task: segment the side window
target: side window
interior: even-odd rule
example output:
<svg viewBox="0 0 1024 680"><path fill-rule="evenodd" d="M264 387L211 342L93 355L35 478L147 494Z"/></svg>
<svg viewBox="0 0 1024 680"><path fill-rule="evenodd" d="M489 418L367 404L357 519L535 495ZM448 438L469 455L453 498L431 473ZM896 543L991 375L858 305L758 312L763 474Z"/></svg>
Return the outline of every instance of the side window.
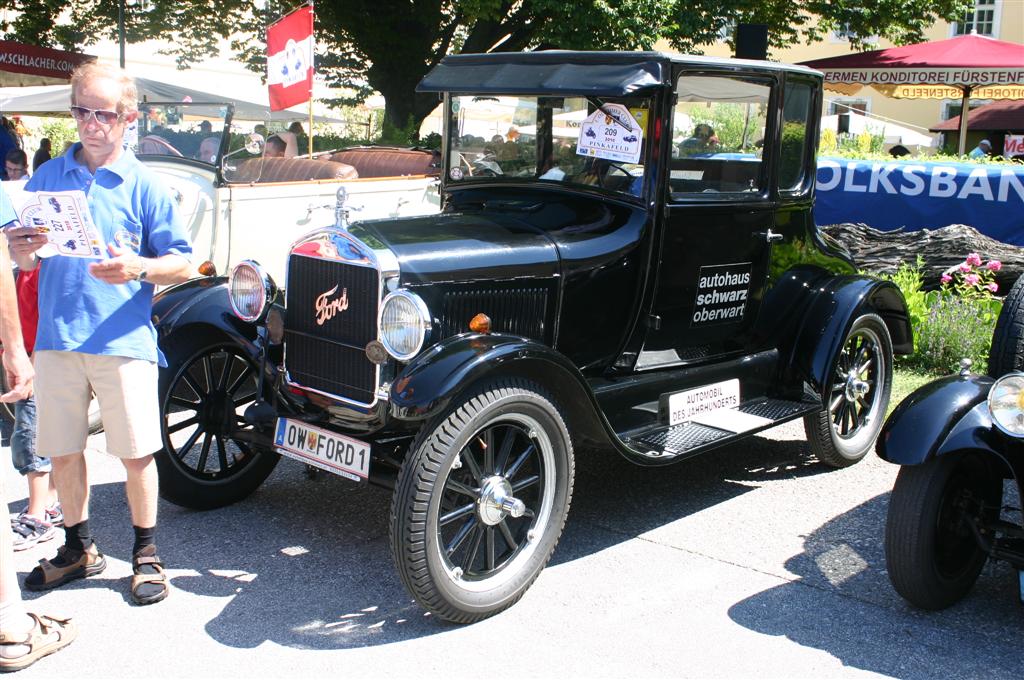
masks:
<svg viewBox="0 0 1024 680"><path fill-rule="evenodd" d="M797 191L802 187L805 177L805 159L809 142L808 135L808 124L811 119L811 108L814 103L814 91L808 82L788 80L784 90L783 119L779 171L779 191Z"/></svg>
<svg viewBox="0 0 1024 680"><path fill-rule="evenodd" d="M672 159L670 173L670 192L673 198L682 198L695 193L737 193L758 194L763 190L762 148L771 141L765 139L771 86L767 81L746 78L694 75L681 75L676 88L677 100L673 116Z"/></svg>

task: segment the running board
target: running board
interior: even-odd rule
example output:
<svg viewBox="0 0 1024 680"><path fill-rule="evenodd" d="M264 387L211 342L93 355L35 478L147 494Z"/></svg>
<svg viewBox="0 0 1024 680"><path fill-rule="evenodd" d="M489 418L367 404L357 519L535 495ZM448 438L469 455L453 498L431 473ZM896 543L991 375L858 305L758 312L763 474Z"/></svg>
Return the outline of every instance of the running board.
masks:
<svg viewBox="0 0 1024 680"><path fill-rule="evenodd" d="M672 426L658 425L620 434L621 441L635 453L654 464L663 463L697 454L710 449L742 439L752 434L806 415L819 412L822 408L821 400L790 401L770 398L759 398L744 402L737 409L720 409L692 421Z"/></svg>

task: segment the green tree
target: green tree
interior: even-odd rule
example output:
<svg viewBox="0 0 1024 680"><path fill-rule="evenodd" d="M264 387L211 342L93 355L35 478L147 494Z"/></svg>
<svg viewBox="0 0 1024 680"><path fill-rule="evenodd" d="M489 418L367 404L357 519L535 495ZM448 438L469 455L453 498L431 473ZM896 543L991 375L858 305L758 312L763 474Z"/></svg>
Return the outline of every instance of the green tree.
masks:
<svg viewBox="0 0 1024 680"><path fill-rule="evenodd" d="M818 40L837 27L853 32L855 45L875 34L902 44L921 40L923 30L940 18L952 18L965 11L967 0L757 0L423 0L320 0L316 3L317 71L332 85L351 88L354 95L335 104L355 104L376 89L385 97L385 132L415 129L436 104L436 96L415 93L415 85L445 54L549 48L578 49L650 49L659 38L666 38L676 50L694 52L718 40L724 29L739 22L768 24L770 45L777 47L795 42ZM158 37L170 41L169 50L183 67L217 53L219 40L229 38L233 49L257 73L265 67L265 25L296 5L292 2L243 0L143 0L126 7L126 35L129 43ZM107 0L8 0L6 19L0 19L0 29L8 38L34 44L72 49L84 47L101 38L117 38L118 3Z"/></svg>

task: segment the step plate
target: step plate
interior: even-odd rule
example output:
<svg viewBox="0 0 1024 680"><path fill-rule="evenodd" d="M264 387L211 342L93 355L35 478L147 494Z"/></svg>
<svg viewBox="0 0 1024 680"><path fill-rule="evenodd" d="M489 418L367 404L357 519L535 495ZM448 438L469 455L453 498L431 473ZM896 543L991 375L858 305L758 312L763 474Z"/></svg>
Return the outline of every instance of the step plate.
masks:
<svg viewBox="0 0 1024 680"><path fill-rule="evenodd" d="M626 439L626 443L645 456L653 458L671 458L725 440L739 439L748 432L764 430L777 424L820 409L820 403L791 401L776 399L758 399L741 404L736 413L727 410L716 412L715 421L736 423L717 427L695 422L690 422L670 427L662 427L641 433L634 433Z"/></svg>

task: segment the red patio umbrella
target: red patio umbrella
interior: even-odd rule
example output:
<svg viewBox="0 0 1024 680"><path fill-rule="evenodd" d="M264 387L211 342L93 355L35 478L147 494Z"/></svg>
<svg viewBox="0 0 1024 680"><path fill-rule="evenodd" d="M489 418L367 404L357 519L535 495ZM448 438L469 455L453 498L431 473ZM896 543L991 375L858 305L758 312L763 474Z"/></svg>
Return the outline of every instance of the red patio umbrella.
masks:
<svg viewBox="0 0 1024 680"><path fill-rule="evenodd" d="M827 88L847 94L851 94L869 85L890 96L906 98L962 98L962 110L967 111L971 95L988 99L1024 99L1024 45L976 35L964 35L945 40L889 48L803 62L803 65L823 71ZM959 154L965 151L967 116L962 116Z"/></svg>
<svg viewBox="0 0 1024 680"><path fill-rule="evenodd" d="M74 68L87 61L93 61L95 57L88 55L0 40L0 87L63 84L67 83Z"/></svg>

